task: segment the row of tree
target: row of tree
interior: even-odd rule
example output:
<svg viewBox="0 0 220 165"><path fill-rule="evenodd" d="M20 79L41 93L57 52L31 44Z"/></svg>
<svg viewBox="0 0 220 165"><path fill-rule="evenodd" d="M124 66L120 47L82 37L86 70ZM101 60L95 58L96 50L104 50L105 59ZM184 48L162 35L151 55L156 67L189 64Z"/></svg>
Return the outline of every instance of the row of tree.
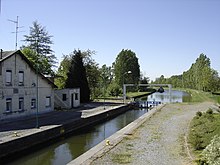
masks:
<svg viewBox="0 0 220 165"><path fill-rule="evenodd" d="M220 78L217 71L211 68L211 62L209 58L205 55L204 54L200 54L198 58L197 57L196 62L191 65L190 69L184 72L180 75L176 75L169 77L171 78L166 78L162 75L161 77L156 79L154 83L172 84L174 88L175 87L188 88L206 91L212 91L212 92L220 90Z"/></svg>
<svg viewBox="0 0 220 165"><path fill-rule="evenodd" d="M124 83L138 84L140 80L140 70L139 66L138 59L135 54L135 53L130 50L122 50L118 55L115 61L112 66L113 67L104 65L101 67L96 63L92 57L96 52L89 50L85 51L75 50L68 55L64 55L61 63L56 74L57 76L55 83L59 88L80 88L82 97L81 100L83 103L89 101L91 95L92 100L93 98L102 97L107 95L114 96L119 96L122 92L122 87Z"/></svg>
<svg viewBox="0 0 220 165"><path fill-rule="evenodd" d="M118 55L114 63L110 66L103 65L101 68L92 57L95 53L95 51L88 50L84 51L79 50L75 50L68 55L64 55L59 67L57 71L54 70L55 65L57 64L57 60L51 47L53 43L51 39L53 37L48 34L45 27L41 26L37 21L33 22L33 27L30 27L30 31L29 35L24 35L24 40L26 44L21 47L22 51L33 64L34 67L41 73L45 75L49 75L55 77L55 83L60 89L65 88L80 88L81 94L81 101L86 102L91 99L106 95L117 96L122 93L122 87L124 83L139 84L141 79L143 83L148 83L149 78L143 77L143 75L140 79L140 67L136 55L133 51L129 50L122 50Z"/></svg>

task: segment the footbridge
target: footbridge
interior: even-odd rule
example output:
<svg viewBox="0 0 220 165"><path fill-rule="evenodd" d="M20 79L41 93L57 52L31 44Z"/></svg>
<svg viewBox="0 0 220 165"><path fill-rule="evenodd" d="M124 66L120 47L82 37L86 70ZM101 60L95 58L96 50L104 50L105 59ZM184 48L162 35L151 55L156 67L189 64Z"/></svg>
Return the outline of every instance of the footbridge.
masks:
<svg viewBox="0 0 220 165"><path fill-rule="evenodd" d="M169 102L171 102L171 95L172 85L170 84L137 84L139 85L135 84L123 84L123 101L125 104L126 96L126 87L131 86L141 86L156 87L169 87Z"/></svg>

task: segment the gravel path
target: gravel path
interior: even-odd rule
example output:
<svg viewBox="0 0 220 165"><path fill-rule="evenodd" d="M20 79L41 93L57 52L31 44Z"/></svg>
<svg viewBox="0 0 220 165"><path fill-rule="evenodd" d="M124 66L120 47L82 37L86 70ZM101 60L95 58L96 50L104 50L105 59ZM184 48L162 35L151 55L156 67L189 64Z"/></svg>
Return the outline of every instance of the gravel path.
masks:
<svg viewBox="0 0 220 165"><path fill-rule="evenodd" d="M197 111L205 111L214 104L209 102L203 102L205 103L191 104L168 104L142 125L132 134L123 139L119 144L107 153L93 162L92 164L97 165L110 165L124 164L147 165L188 165L193 164L192 161L187 153L187 145L185 145L185 139L189 123L194 116Z"/></svg>

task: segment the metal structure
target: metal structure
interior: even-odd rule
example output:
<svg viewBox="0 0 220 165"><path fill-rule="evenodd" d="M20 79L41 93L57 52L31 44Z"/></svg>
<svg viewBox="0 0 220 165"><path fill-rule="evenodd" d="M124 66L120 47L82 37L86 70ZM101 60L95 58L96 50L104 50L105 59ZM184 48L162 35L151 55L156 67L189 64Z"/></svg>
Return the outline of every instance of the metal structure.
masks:
<svg viewBox="0 0 220 165"><path fill-rule="evenodd" d="M19 27L18 24L19 23L18 20L18 15L16 21L8 19L8 21L13 22L11 23L15 23L16 27L14 32L11 33L15 33L15 50L17 50L17 43L18 33L23 32L25 31L18 31L19 28L23 28L23 26Z"/></svg>
<svg viewBox="0 0 220 165"><path fill-rule="evenodd" d="M138 84L138 86L142 86L157 87L169 87L169 102L171 102L171 95L172 85L170 84ZM134 84L123 84L123 101L125 104L126 96L126 87L129 86L137 86Z"/></svg>

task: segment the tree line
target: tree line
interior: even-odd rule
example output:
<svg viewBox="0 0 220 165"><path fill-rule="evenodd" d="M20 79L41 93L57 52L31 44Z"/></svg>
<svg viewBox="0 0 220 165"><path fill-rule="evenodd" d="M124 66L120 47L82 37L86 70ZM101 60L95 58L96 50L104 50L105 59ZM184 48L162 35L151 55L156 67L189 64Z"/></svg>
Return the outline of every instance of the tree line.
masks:
<svg viewBox="0 0 220 165"><path fill-rule="evenodd" d="M140 72L140 67L137 56L133 51L126 49L121 50L112 66L108 66L104 65L100 67L98 63L92 57L97 52L90 50L75 50L67 55L63 55L61 63L57 70L54 69L57 63L57 60L51 47L53 43L51 34L50 36L46 29L46 28L41 25L36 21L35 21L30 29L29 35L24 35L24 39L25 45L22 46L21 49L24 55L32 62L34 67L41 73L45 75L49 75L55 78L55 83L59 89L66 88L80 88L81 94L80 92L82 102L87 102L92 99L99 97L112 96L119 96L122 92L122 88L123 84L128 83L137 84L141 81L148 84L149 78L143 76ZM136 88L129 90L138 90Z"/></svg>
<svg viewBox="0 0 220 165"><path fill-rule="evenodd" d="M202 52L196 60L187 71L185 71L180 75L176 75L169 77L171 78L165 78L162 74L161 77L157 78L156 79L154 83L171 84L172 84L173 87L188 88L205 91L209 91L214 92L220 90L220 78L217 71L211 68L211 62L209 58L204 54Z"/></svg>

